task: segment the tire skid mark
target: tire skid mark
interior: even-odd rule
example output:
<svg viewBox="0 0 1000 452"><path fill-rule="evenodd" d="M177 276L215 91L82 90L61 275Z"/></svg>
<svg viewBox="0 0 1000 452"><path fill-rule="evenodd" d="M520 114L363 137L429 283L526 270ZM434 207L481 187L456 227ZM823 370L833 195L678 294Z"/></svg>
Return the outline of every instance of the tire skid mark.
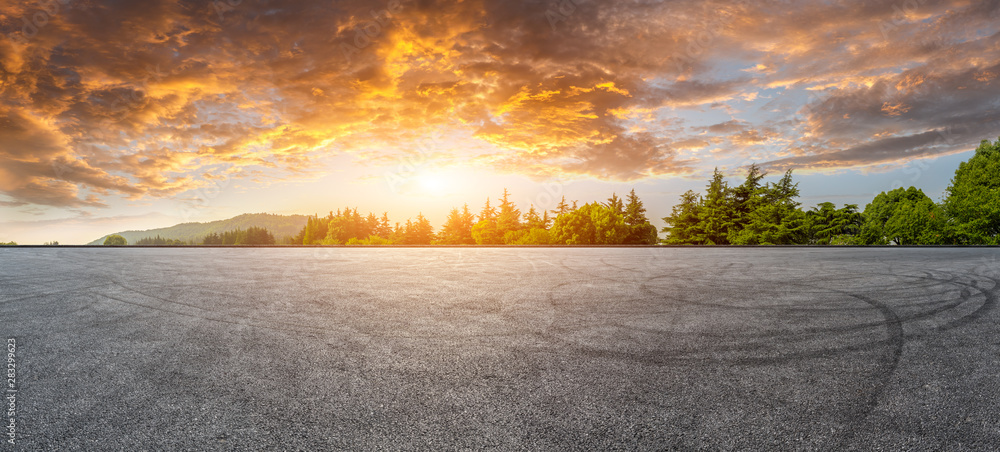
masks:
<svg viewBox="0 0 1000 452"><path fill-rule="evenodd" d="M3 299L0 296L0 305L3 305L17 302L29 299L41 298L53 295L58 295L73 292L78 292L106 286L108 284L99 284L91 286L67 289L41 293L23 296L11 299Z"/></svg>
<svg viewBox="0 0 1000 452"><path fill-rule="evenodd" d="M720 308L722 309L745 310L756 310L773 309L777 310L818 312L827 311L848 311L867 310L872 308L831 308L799 307L787 304L742 306L730 304L701 302L673 298L688 304ZM782 282L782 284L802 286L811 288L816 290L812 292L804 292L800 291L796 293L808 293L829 294L831 290L815 284L809 284L790 282ZM696 283L701 283L702 281L691 278L678 277L669 275L662 275L656 277L650 278L650 281L671 277L677 280ZM924 286L909 286L904 290L911 290L915 288L926 288L942 286L953 281L940 281L936 280ZM643 289L654 296L662 297L667 295L655 291L649 288L647 281L642 284ZM924 279L923 277L910 277Z"/></svg>
<svg viewBox="0 0 1000 452"><path fill-rule="evenodd" d="M327 336L343 331L328 327L289 322L279 322L217 311L191 304L168 299L145 293L122 285L116 281L110 281L110 283L127 291L141 295L161 302L161 304L183 306L218 315L213 316L190 313L123 299L104 293L95 293L96 295L123 303L159 311L198 319L285 332L312 334ZM470 333L466 334L385 334L374 332L363 332L346 326L342 323L330 323L330 325L349 329L369 338L421 339L425 340L471 338L498 338L521 337L526 332L518 330L507 333L491 334ZM285 326L283 327L269 325L274 323ZM243 321L230 320L226 317L239 319Z"/></svg>

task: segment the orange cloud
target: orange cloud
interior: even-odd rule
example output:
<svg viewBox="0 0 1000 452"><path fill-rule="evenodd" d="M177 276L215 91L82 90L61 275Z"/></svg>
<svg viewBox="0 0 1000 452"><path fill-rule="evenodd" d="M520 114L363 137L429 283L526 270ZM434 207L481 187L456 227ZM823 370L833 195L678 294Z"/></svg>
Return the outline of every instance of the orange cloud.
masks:
<svg viewBox="0 0 1000 452"><path fill-rule="evenodd" d="M683 0L675 2L581 2L572 14L550 24L545 2L402 0L390 9L390 2L330 1L246 2L220 10L211 3L152 0L145 2L76 2L26 37L20 22L37 8L36 1L18 0L5 3L0 40L0 190L4 207L29 204L96 208L112 195L130 198L174 196L220 174L258 178L301 177L330 155L349 154L358 165L381 164L413 156L416 141L440 132L449 138L434 143L433 159L532 175L626 180L684 174L716 163L680 159L676 153L715 145L735 155L766 148L769 155L790 155L783 164L823 167L910 158L904 143L931 152L948 152L969 143L963 138L932 145L920 140L887 141L965 123L983 131L996 116L1000 47L994 2L943 1L922 3L908 18L899 19L890 5L858 1L781 4ZM734 119L719 124L717 111Z"/></svg>

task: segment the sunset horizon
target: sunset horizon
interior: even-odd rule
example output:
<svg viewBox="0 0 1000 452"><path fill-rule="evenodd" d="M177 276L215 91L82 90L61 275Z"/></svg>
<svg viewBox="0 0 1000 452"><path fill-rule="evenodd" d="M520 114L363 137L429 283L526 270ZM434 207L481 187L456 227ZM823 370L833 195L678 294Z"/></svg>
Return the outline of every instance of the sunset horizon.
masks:
<svg viewBox="0 0 1000 452"><path fill-rule="evenodd" d="M584 451L625 450L996 450L1000 442L1000 184L1000 0L374 0L4 0L0 6L0 336L5 348L0 443L18 450L411 450Z"/></svg>
<svg viewBox="0 0 1000 452"><path fill-rule="evenodd" d="M345 206L390 215L402 222L423 212L438 227L453 207L477 208L507 188L520 209L551 209L560 196L586 203L636 189L658 229L683 192L702 189L716 167L737 184L751 162L761 166L773 181L793 169L806 209L823 202L866 205L877 193L913 185L939 200L959 163L969 158L979 142L1000 136L998 30L995 12L980 3L910 1L880 5L806 3L790 8L773 2L651 2L622 4L571 0L550 3L393 1L380 2L157 1L144 2L8 1L0 13L0 92L0 241L85 243L109 232L224 219L245 213L322 214Z"/></svg>

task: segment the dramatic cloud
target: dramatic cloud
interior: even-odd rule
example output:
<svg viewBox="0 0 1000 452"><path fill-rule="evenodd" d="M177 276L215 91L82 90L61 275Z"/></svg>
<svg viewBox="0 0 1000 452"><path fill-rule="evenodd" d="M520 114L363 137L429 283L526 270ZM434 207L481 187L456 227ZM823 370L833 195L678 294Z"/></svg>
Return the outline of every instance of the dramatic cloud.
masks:
<svg viewBox="0 0 1000 452"><path fill-rule="evenodd" d="M539 178L629 180L697 174L715 166L756 161L780 168L839 169L891 163L967 150L981 139L1000 135L1000 1L921 1L726 2L702 0L605 2L598 1L414 0L360 1L194 0L9 0L0 9L0 207L28 206L101 207L111 198L172 197L224 177L258 181L302 175L332 156L348 156L357 166L382 165L421 154L441 165L477 166Z"/></svg>

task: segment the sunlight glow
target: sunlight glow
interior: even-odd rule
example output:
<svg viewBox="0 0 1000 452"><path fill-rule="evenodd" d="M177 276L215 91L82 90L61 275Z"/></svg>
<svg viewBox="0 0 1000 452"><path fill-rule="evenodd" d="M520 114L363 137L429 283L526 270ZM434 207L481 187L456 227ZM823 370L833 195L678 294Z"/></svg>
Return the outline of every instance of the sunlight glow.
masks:
<svg viewBox="0 0 1000 452"><path fill-rule="evenodd" d="M428 195L440 196L446 194L452 186L448 177L439 172L429 172L420 174L415 178L421 192Z"/></svg>

